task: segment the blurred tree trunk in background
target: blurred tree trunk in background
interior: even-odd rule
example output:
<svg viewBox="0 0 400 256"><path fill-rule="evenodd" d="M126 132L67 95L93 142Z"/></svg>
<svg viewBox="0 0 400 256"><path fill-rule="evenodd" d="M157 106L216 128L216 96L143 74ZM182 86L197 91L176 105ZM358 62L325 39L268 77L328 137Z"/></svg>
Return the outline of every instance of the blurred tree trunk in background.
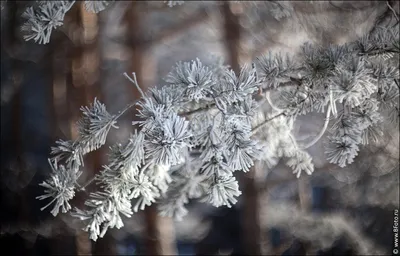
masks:
<svg viewBox="0 0 400 256"><path fill-rule="evenodd" d="M69 118L67 99L67 86L69 70L68 54L71 48L69 41L65 36L60 39L56 38L49 43L48 47L49 51L44 60L43 65L49 74L51 79L46 89L48 110L49 133L50 133L48 137L50 146L54 145L56 140L66 138L70 136L70 134L66 134L67 131L61 129L61 127L66 125ZM75 254L76 250L75 235L68 232L60 232L57 230L55 235L53 235L46 240L49 245L49 253L52 255ZM69 230L69 226L58 215L52 222L55 227L52 227L53 230L59 228L63 230Z"/></svg>
<svg viewBox="0 0 400 256"><path fill-rule="evenodd" d="M240 71L240 59L241 45L240 47L241 41L241 26L239 20L239 16L233 12L234 7L235 3L224 2L221 6L221 11L223 15L224 22L223 26L223 30L225 42L224 41L225 45L229 62L234 72L238 75Z"/></svg>
<svg viewBox="0 0 400 256"><path fill-rule="evenodd" d="M128 74L131 76L131 72L135 72L138 84L145 93L148 88L156 83L156 64L151 52L151 42L147 45L142 44L143 39L140 6L141 3L137 2L131 2L127 11L125 19L127 23L129 48L131 52L130 62L127 68L129 70ZM173 219L159 216L156 203L150 206L147 206L143 212L145 220L145 234L143 234L144 240L144 251L140 252L149 255L177 255ZM128 81L128 88L132 93L132 101L139 99L141 95L138 89L132 83Z"/></svg>
<svg viewBox="0 0 400 256"><path fill-rule="evenodd" d="M87 12L83 2L80 3L74 6L74 13L79 25L79 33L74 43L76 45L72 55L72 87L70 86L71 92L68 94L74 98L68 100L71 105L72 117L71 124L72 138L76 138L77 132L75 125L81 115L80 106L87 106L92 103L96 96L101 102L103 99L101 92L99 77L100 71L100 63L101 59L98 42L98 14ZM92 254L97 255L116 255L116 250L115 241L109 231L105 237L98 239L93 245L89 238L88 232L83 231L77 231L76 244L77 242L77 255ZM103 147L97 150L88 154L85 164L85 180L90 180L101 168L104 163L105 153ZM84 207L84 197L87 197L95 187L94 182L85 188L86 194L79 199L78 207Z"/></svg>
<svg viewBox="0 0 400 256"><path fill-rule="evenodd" d="M312 190L310 180L310 176L303 175L297 180L298 186L298 198L301 211L305 213L310 213L311 211L312 201L311 203ZM315 252L311 252L311 249L310 244L306 243L302 241L299 241L301 247L304 251L303 255L314 255L317 253Z"/></svg>
<svg viewBox="0 0 400 256"><path fill-rule="evenodd" d="M303 175L297 180L298 184L298 191L299 201L300 207L303 212L310 212L312 203L311 200L312 200L311 195L312 197L312 190L310 182L310 176Z"/></svg>
<svg viewBox="0 0 400 256"><path fill-rule="evenodd" d="M137 81L142 88L145 92L147 88L143 84L143 80L144 74L141 72L144 71L143 65L144 63L144 52L146 48L142 43L142 38L143 38L141 18L140 6L140 2L131 2L127 8L126 15L124 20L127 24L127 40L130 53L130 60L127 69L129 70L128 74L130 77L132 72L136 72ZM132 96L133 100L137 100L142 96L137 88L131 82L127 80L128 89L132 92Z"/></svg>
<svg viewBox="0 0 400 256"><path fill-rule="evenodd" d="M67 82L67 100L69 112L70 122L70 139L75 140L78 136L78 131L75 123L79 120L80 114L79 109L81 105L86 105L86 97L84 87L79 83L82 83L82 78L79 79L79 67L81 55L80 49L78 49L74 45L72 51L70 52L71 62L71 80ZM91 241L89 240L88 233L81 230L76 230L76 236L75 240L76 244L76 255L91 255L92 250L91 245ZM72 21L79 23L80 19L79 10L79 5L75 5L71 8L70 12L73 19ZM76 198L76 204L78 208L83 208L84 204L85 196L78 192ZM90 164L85 164L85 168L88 169L90 168ZM87 171L84 175L88 173L90 171L86 170ZM74 41L73 44L77 44Z"/></svg>
<svg viewBox="0 0 400 256"><path fill-rule="evenodd" d="M255 173L256 164L254 165L248 173L238 172L239 186L242 190L241 219L242 236L243 248L243 253L250 255L261 255L261 231L259 223L259 199L258 190L256 186ZM230 65L237 75L239 75L240 69L240 58L241 49L240 45L241 41L241 26L239 22L239 15L234 12L236 3L224 2L221 6L221 11L224 17L224 36Z"/></svg>

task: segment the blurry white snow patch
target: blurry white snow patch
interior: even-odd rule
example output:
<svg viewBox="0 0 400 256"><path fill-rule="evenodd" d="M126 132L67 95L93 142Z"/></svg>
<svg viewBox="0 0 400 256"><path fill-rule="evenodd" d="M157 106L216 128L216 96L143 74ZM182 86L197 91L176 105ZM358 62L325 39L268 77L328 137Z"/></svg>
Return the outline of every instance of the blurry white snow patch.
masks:
<svg viewBox="0 0 400 256"><path fill-rule="evenodd" d="M291 203L279 203L269 202L261 212L263 213L260 218L260 224L263 228L280 227L291 233L294 237L311 242L314 248L322 249L327 249L331 247L335 241L339 239L343 236L350 241L357 252L362 255L381 255L385 252L362 234L359 226L353 221L343 214L317 215L302 212L298 207Z"/></svg>

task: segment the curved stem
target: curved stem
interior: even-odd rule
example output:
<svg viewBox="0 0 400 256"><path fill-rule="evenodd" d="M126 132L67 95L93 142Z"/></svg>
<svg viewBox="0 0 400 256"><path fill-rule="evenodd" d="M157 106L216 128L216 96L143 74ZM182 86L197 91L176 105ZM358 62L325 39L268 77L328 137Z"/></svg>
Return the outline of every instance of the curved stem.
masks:
<svg viewBox="0 0 400 256"><path fill-rule="evenodd" d="M270 106L276 111L282 112L284 110L282 109L281 109L273 104L270 98L270 92L267 91L265 94L265 98L266 98Z"/></svg>
<svg viewBox="0 0 400 256"><path fill-rule="evenodd" d="M332 113L335 116L333 117L337 117L337 113L336 104L333 98L333 91L331 87L331 85L329 91L330 102L330 106Z"/></svg>
<svg viewBox="0 0 400 256"><path fill-rule="evenodd" d="M306 149L310 147L316 143L322 137L326 130L328 126L330 120L331 106L332 105L329 105L327 111L325 122L323 127L319 134L310 142L308 144L301 146L301 149Z"/></svg>

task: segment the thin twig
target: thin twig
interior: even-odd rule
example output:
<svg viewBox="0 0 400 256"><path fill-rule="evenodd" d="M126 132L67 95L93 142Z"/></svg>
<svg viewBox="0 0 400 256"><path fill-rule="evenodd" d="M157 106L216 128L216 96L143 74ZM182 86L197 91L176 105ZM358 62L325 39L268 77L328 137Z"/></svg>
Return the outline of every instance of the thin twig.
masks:
<svg viewBox="0 0 400 256"><path fill-rule="evenodd" d="M135 72L132 72L133 78L133 80L125 71L124 76L126 77L134 84L140 93L143 98L145 98L145 95L139 85L137 81L136 75Z"/></svg>
<svg viewBox="0 0 400 256"><path fill-rule="evenodd" d="M129 104L121 111L119 111L118 115L116 115L114 119L116 120L117 119L121 116L128 110L132 107L136 105L139 100L138 100L134 101L135 102Z"/></svg>
<svg viewBox="0 0 400 256"><path fill-rule="evenodd" d="M85 188L89 185L96 179L97 175L96 175L92 177L86 184L79 188L80 191L85 191Z"/></svg>
<svg viewBox="0 0 400 256"><path fill-rule="evenodd" d="M399 17L398 17L396 12L390 4L389 1L386 1L386 4L391 11L393 12L394 16L399 23Z"/></svg>
<svg viewBox="0 0 400 256"><path fill-rule="evenodd" d="M252 132L252 136L253 135L260 129L269 122L283 115L286 115L285 112L282 112L270 118L265 120L261 123L253 128L251 132Z"/></svg>

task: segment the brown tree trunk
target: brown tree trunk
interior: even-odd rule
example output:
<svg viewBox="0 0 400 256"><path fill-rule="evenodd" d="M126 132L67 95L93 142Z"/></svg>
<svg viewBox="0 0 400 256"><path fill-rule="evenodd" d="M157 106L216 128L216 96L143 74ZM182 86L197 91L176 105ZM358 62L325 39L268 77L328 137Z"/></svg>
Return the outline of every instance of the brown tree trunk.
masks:
<svg viewBox="0 0 400 256"><path fill-rule="evenodd" d="M224 22L223 26L224 30L225 46L227 50L228 59L231 66L233 70L238 75L240 71L240 58L241 46L240 48L241 40L241 27L239 21L239 16L233 13L232 8L233 10L233 5L227 1L221 5L221 11L223 14Z"/></svg>
<svg viewBox="0 0 400 256"><path fill-rule="evenodd" d="M67 92L69 108L71 115L70 131L73 139L78 138L78 133L76 123L81 116L80 107L88 105L93 102L93 97L99 89L99 55L97 41L97 15L86 11L83 1L73 6L71 12L73 16L73 20L77 22L80 26L79 31L80 33L78 39L74 43L76 44L71 54L72 60L71 66L72 84L68 84ZM76 230L76 240L77 255L105 254L116 255L114 250L101 252L97 249L104 243L108 243L104 239L100 239L92 245L87 232L80 230ZM86 179L91 179L100 168L102 164L101 159L102 153L100 149L94 152L89 153L85 161L85 170L84 175ZM93 188L93 184L85 189L88 193L84 195L78 192L76 201L79 208L83 208L85 199ZM114 246L101 246L103 248L111 248Z"/></svg>
<svg viewBox="0 0 400 256"><path fill-rule="evenodd" d="M239 173L238 176L240 187L242 191L241 220L242 229L243 249L247 255L261 255L261 232L259 222L259 196L255 181L255 167L254 165L248 173ZM231 66L234 71L238 75L240 71L240 53L241 27L239 23L239 16L233 12L234 6L228 2L224 2L221 7L221 11L224 17L224 30L225 42Z"/></svg>
<svg viewBox="0 0 400 256"><path fill-rule="evenodd" d="M298 190L299 202L301 210L302 211L306 213L311 211L311 191L310 176L302 175L298 180ZM317 252L311 252L310 249L311 249L308 243L306 243L300 242L304 245L305 255L313 255Z"/></svg>
<svg viewBox="0 0 400 256"><path fill-rule="evenodd" d="M71 140L75 140L78 136L78 132L76 124L79 119L80 115L79 108L81 106L86 105L85 97L85 91L80 88L76 88L73 82L75 76L73 67L70 81L68 81L67 86L67 100L70 119L69 131ZM76 241L75 239L76 247L76 255L91 255L92 251L91 241L89 240L88 233L82 230L76 230ZM81 193L77 193L75 200L77 207L81 209L84 207L84 203L85 199ZM92 175L89 174L90 169L90 165L85 163L86 171L83 175L87 177ZM76 56L72 56L72 67L77 61Z"/></svg>
<svg viewBox="0 0 400 256"><path fill-rule="evenodd" d="M246 254L253 255L261 255L261 240L262 236L261 231L259 220L260 216L259 196L255 178L256 166L253 166L247 174L241 173L239 182L243 193L243 204L241 205L242 217L242 230L243 246Z"/></svg>
<svg viewBox="0 0 400 256"><path fill-rule="evenodd" d="M148 87L155 84L156 74L154 59L151 55L151 48L145 45L141 44L142 29L140 21L141 20L139 7L140 3L138 2L132 2L129 7L127 12L126 19L129 36L128 40L131 44L129 47L131 51L131 60L128 67L129 72L127 73L135 72L137 79L137 81L144 93ZM144 242L145 248L144 253L147 255L176 255L177 253L175 246L174 228L172 219L159 216L156 205L151 205L150 207L146 207L144 211L145 225L145 235ZM139 99L141 95L138 89L130 82L128 82L128 88L132 91L133 100Z"/></svg>
<svg viewBox="0 0 400 256"><path fill-rule="evenodd" d="M49 125L49 129L50 133L49 140L50 145L54 145L55 141L58 139L70 136L69 134L63 134L61 126L66 124L61 121L68 120L67 91L67 86L68 62L67 58L70 45L65 41L53 40L55 41L50 41L49 47L50 51L46 58L44 58L45 63L42 64L49 73L51 82L47 88ZM55 255L74 254L76 250L75 247L76 236L68 232L62 232L48 239L51 254ZM58 215L52 222L53 225L66 231L70 231L70 229L66 223Z"/></svg>
<svg viewBox="0 0 400 256"><path fill-rule="evenodd" d="M78 58L75 67L75 71L79 73L75 85L79 87L83 97L84 105L90 105L96 97L99 101L104 102L104 96L102 93L100 79L100 69L101 55L98 36L99 28L98 15L87 11L83 2L79 2L79 12L80 24L82 27L80 38L80 47L77 57ZM116 241L109 230L105 236L92 243L92 255L116 255ZM95 176L106 162L104 159L106 156L105 148L104 146L88 154L87 161L91 166L90 177ZM96 188L95 184L93 183L85 189L89 192L89 193Z"/></svg>
<svg viewBox="0 0 400 256"><path fill-rule="evenodd" d="M303 212L309 212L311 208L311 190L310 177L308 176L302 175L298 180L298 189L299 201L300 207Z"/></svg>

